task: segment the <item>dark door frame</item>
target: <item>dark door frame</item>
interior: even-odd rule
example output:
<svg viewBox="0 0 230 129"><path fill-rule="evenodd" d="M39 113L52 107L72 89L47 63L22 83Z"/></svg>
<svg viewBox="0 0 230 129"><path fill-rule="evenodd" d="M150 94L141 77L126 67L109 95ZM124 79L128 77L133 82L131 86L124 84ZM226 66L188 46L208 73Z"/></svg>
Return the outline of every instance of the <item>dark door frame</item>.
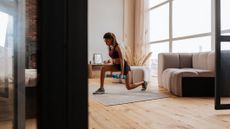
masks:
<svg viewBox="0 0 230 129"><path fill-rule="evenodd" d="M226 76L229 71L229 66L228 66L225 64L229 62L224 62L223 58L226 58L226 54L225 56L222 50L221 52L221 42L230 42L230 36L222 36L221 33L221 0L215 0L213 1L214 7L214 25L213 23L214 32L215 48L216 57L215 55L216 68L216 72L215 87L215 109L217 110L226 109L230 109L230 104L221 104L221 98L224 94L224 96L229 96L229 93L226 93L226 91L229 91L229 88L225 86L230 84L230 83L228 79L224 79L223 77L227 77ZM223 66L227 66L228 67L223 67Z"/></svg>
<svg viewBox="0 0 230 129"><path fill-rule="evenodd" d="M38 129L88 129L88 96L87 89L88 85L87 72L87 6L87 0L38 0L38 50L38 121Z"/></svg>

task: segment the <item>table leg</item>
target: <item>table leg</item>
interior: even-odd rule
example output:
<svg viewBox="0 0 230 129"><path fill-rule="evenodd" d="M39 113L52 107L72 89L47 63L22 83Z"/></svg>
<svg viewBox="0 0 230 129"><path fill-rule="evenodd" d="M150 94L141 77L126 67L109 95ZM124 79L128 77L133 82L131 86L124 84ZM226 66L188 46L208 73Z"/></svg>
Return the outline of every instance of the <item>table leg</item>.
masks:
<svg viewBox="0 0 230 129"><path fill-rule="evenodd" d="M88 65L88 78L92 78L92 65Z"/></svg>

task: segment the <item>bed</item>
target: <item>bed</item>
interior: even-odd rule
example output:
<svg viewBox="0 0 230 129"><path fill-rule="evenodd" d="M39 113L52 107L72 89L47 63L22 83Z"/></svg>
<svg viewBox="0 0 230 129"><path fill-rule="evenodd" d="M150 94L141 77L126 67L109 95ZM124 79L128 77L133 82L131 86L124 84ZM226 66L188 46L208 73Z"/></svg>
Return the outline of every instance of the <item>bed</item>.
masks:
<svg viewBox="0 0 230 129"><path fill-rule="evenodd" d="M37 69L25 69L25 86L28 87L35 87L37 82ZM4 76L0 76L0 84L4 84L6 81ZM13 83L13 77L11 76L9 76L8 83L11 84Z"/></svg>

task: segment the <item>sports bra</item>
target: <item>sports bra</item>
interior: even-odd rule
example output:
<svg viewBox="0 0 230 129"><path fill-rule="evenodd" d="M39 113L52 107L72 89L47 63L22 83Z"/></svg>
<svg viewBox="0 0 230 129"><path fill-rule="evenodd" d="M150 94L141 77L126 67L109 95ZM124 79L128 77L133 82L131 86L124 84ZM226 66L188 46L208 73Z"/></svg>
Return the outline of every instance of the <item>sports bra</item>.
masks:
<svg viewBox="0 0 230 129"><path fill-rule="evenodd" d="M119 54L117 50L116 52L116 49L115 49L117 45L113 48L114 49L109 48L109 55L112 59L119 58Z"/></svg>

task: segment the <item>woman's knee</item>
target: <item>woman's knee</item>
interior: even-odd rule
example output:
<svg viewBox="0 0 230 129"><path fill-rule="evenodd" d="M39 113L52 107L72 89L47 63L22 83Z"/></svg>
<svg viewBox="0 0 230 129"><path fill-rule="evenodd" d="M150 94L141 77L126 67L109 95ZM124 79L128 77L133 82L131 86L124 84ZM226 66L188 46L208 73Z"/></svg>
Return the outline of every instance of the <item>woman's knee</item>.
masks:
<svg viewBox="0 0 230 129"><path fill-rule="evenodd" d="M109 70L108 69L108 68L104 66L101 68L101 72L103 72L103 73Z"/></svg>
<svg viewBox="0 0 230 129"><path fill-rule="evenodd" d="M133 89L132 88L130 84L126 84L126 88L129 90Z"/></svg>

